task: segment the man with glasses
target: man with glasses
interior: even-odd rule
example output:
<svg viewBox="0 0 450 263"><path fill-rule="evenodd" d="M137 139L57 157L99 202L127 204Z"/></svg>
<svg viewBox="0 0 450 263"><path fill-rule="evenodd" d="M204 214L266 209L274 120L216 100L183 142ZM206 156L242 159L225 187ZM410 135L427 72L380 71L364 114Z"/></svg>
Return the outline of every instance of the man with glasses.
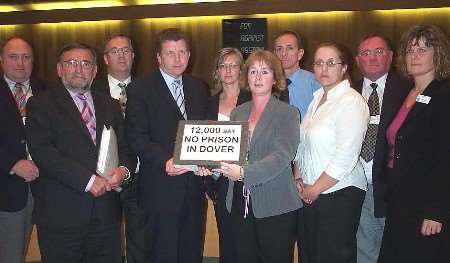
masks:
<svg viewBox="0 0 450 263"><path fill-rule="evenodd" d="M309 104L313 98L313 93L320 87L319 83L315 80L314 75L310 72L300 68L300 62L304 55L303 41L297 33L293 31L283 31L275 37L274 44L274 52L281 61L287 79L286 80L287 89L282 94L281 99L298 108L302 117L306 114Z"/></svg>
<svg viewBox="0 0 450 263"><path fill-rule="evenodd" d="M387 126L396 114L408 93L408 83L394 72L390 70L393 56L393 52L387 40L380 35L374 34L364 37L358 47L356 62L364 78L356 84L355 89L361 93L369 105L370 118L360 157L367 181L368 187L362 209L357 236L357 263L373 263L377 262L383 234L385 219L385 185L381 179L385 176L381 173L386 165L386 142L385 137Z"/></svg>
<svg viewBox="0 0 450 263"><path fill-rule="evenodd" d="M37 226L39 245L43 263L74 263L85 262L120 263L120 233L121 211L119 195L114 189L121 185L123 181L129 179L130 173L135 167L135 163L126 145L122 125L122 115L119 105L110 97L91 89L92 82L97 72L96 57L94 50L87 45L75 43L62 48L57 65L57 72L62 82L62 86L33 97L28 102L26 127L30 153L40 169L40 176L31 187L35 198L35 221ZM103 126L114 128L118 140L119 166L110 173L111 178L106 179L96 174L97 157Z"/></svg>
<svg viewBox="0 0 450 263"><path fill-rule="evenodd" d="M126 121L127 137L131 147L137 153L141 163L140 170L141 175L138 182L138 189L139 197L148 219L150 230L146 233L151 240L146 246L151 253L151 260L147 262L158 263L200 263L202 259L204 225L205 215L205 200L203 180L187 169L174 166L173 161L174 144L178 126L179 120L201 120L206 118L207 94L206 86L199 80L185 73L190 57L190 47L187 35L179 30L173 28L164 30L158 34L157 53L157 60L160 68L143 79L133 82L128 94L128 99Z"/></svg>
<svg viewBox="0 0 450 263"><path fill-rule="evenodd" d="M104 49L103 59L107 70L107 78L95 78L92 89L100 91L116 100L120 105L125 116L127 98L126 93L126 89L135 78L131 73L135 55L133 48L131 39L125 35L119 34L110 37L106 42ZM138 206L136 193L138 172L138 167L133 178L123 189L122 193L120 194L121 198L125 221L126 255L126 263L144 263L149 261L146 258L146 251L144 248L145 242L146 222L143 210Z"/></svg>
<svg viewBox="0 0 450 263"><path fill-rule="evenodd" d="M31 46L22 38L15 37L8 39L0 48L0 60L3 73L0 79L0 122L2 126L0 130L0 246L0 262L17 263L23 263L31 231L33 200L28 184L39 177L39 169L36 165L27 155L24 121L26 114L26 102L33 95L37 94L45 89L45 84L41 81L30 77L33 69L33 54Z"/></svg>

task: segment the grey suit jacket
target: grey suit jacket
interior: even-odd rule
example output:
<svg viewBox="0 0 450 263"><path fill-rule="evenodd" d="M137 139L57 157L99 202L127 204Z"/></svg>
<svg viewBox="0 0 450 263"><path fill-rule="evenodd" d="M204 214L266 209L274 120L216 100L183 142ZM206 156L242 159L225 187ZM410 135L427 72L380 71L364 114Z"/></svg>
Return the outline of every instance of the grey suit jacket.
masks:
<svg viewBox="0 0 450 263"><path fill-rule="evenodd" d="M278 100L272 96L265 108L253 132L252 138L249 147L248 165L244 166L244 184L250 191L253 213L256 218L262 218L286 213L302 207L302 203L298 195L291 167L291 163L296 154L297 147L299 143L299 135L300 116L296 108ZM235 108L231 114L231 120L236 121L248 121L254 103L250 101ZM233 192L234 182L230 181L226 201L227 209L231 211L233 196Z"/></svg>

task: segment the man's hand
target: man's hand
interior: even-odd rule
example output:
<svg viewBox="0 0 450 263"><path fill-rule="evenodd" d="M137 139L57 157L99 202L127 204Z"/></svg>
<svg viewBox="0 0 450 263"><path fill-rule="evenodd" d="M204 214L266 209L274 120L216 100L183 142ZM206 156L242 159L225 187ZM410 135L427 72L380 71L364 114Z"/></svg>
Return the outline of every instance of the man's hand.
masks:
<svg viewBox="0 0 450 263"><path fill-rule="evenodd" d="M422 225L421 230L421 234L424 236L428 236L438 234L441 232L442 228L442 223L432 220L428 219L424 219Z"/></svg>
<svg viewBox="0 0 450 263"><path fill-rule="evenodd" d="M114 169L109 176L111 176L111 179L108 180L108 182L112 188L114 188L119 187L122 183L128 172L124 167L118 167Z"/></svg>
<svg viewBox="0 0 450 263"><path fill-rule="evenodd" d="M32 160L20 160L15 163L11 170L13 172L18 176L24 179L26 183L27 182L30 182L36 179L39 175L39 170L38 168Z"/></svg>
<svg viewBox="0 0 450 263"><path fill-rule="evenodd" d="M112 187L111 186L107 180L99 176L95 176L95 178L90 190L89 190L94 197L98 197L102 195L107 191L111 191Z"/></svg>
<svg viewBox="0 0 450 263"><path fill-rule="evenodd" d="M166 171L169 176L175 176L183 174L187 172L189 172L189 170L185 168L175 168L173 164L173 158L172 158L167 161L166 162Z"/></svg>

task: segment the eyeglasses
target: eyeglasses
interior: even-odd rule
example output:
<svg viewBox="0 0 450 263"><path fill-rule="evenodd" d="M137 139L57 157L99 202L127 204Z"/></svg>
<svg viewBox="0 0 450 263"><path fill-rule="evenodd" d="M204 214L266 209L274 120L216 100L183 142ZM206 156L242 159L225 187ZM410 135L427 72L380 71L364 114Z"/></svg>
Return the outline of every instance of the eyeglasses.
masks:
<svg viewBox="0 0 450 263"><path fill-rule="evenodd" d="M430 48L426 47L417 47L416 49L410 48L409 47L406 51L406 55L411 55L409 56L416 54L419 56L422 56L430 50Z"/></svg>
<svg viewBox="0 0 450 263"><path fill-rule="evenodd" d="M382 48L377 48L373 50L363 50L359 52L358 56L363 57L367 57L372 55L377 56L383 56L387 51L386 49Z"/></svg>
<svg viewBox="0 0 450 263"><path fill-rule="evenodd" d="M219 64L218 67L221 70L227 70L225 69L233 70L237 70L241 67L240 66L239 64L235 64L231 63L229 64L221 63L223 64Z"/></svg>
<svg viewBox="0 0 450 263"><path fill-rule="evenodd" d="M123 55L127 55L131 53L132 51L133 53L133 49L129 47L123 47L121 48L113 48L107 51L106 53L108 53L115 56L119 55L121 52Z"/></svg>
<svg viewBox="0 0 450 263"><path fill-rule="evenodd" d="M95 64L91 62L86 60L78 60L70 59L72 60L68 60L64 61L64 64L73 69L77 68L80 65L82 69L91 69L94 65Z"/></svg>
<svg viewBox="0 0 450 263"><path fill-rule="evenodd" d="M325 61L321 60L315 61L313 64L313 66L317 67L321 67L321 68L325 65L329 68L333 68L340 64L345 64L341 62L337 62L336 60L332 59L329 60Z"/></svg>

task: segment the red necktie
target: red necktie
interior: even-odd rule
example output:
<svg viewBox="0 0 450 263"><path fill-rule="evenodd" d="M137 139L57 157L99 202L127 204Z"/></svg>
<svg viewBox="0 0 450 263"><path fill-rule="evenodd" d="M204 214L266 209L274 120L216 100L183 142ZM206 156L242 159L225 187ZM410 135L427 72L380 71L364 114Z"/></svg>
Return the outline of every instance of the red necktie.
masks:
<svg viewBox="0 0 450 263"><path fill-rule="evenodd" d="M14 95L17 106L21 116L24 117L26 114L26 101L27 93L24 93L24 90L25 86L21 83L16 83L15 86L15 90Z"/></svg>

